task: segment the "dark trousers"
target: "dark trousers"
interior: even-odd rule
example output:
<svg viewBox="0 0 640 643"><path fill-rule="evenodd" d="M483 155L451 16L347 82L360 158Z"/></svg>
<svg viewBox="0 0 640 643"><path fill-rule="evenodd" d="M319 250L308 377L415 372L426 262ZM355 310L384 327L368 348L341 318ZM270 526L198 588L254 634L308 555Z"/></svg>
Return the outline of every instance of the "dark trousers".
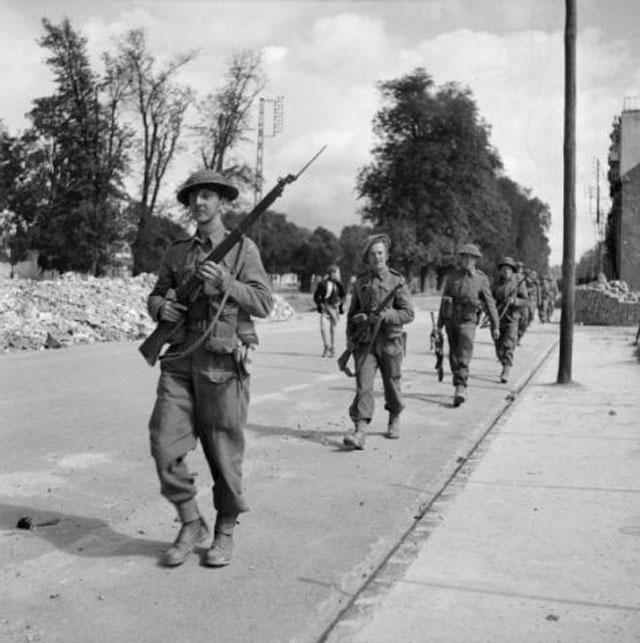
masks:
<svg viewBox="0 0 640 643"><path fill-rule="evenodd" d="M373 416L375 404L373 391L375 374L380 369L384 389L385 409L392 414L400 414L404 407L401 389L401 369L403 358L403 340L400 336L393 339L387 339L378 335L371 351L367 354L364 350L354 351L354 360L356 367L356 393L349 410L350 418L355 422L363 421L370 422Z"/></svg>
<svg viewBox="0 0 640 643"><path fill-rule="evenodd" d="M520 317L508 318L505 316L500 322L500 336L496 344L496 350L498 358L503 366L513 366L513 357L518 338L519 322Z"/></svg>
<svg viewBox="0 0 640 643"><path fill-rule="evenodd" d="M474 322L450 323L446 324L446 329L449 346L449 362L451 371L453 375L453 386L467 386L470 364L473 353L474 342L477 325L475 321Z"/></svg>
<svg viewBox="0 0 640 643"><path fill-rule="evenodd" d="M160 482L162 495L177 507L182 519L186 521L198 516L194 500L197 492L193 475L187 467L185 456L200 442L213 478L213 504L219 514L234 515L248 510L242 487L242 467L245 444L243 430L246 424L249 401L249 376L241 372L234 356L215 354L200 347L193 355L164 363L158 384L156 401L149 424L151 448Z"/></svg>

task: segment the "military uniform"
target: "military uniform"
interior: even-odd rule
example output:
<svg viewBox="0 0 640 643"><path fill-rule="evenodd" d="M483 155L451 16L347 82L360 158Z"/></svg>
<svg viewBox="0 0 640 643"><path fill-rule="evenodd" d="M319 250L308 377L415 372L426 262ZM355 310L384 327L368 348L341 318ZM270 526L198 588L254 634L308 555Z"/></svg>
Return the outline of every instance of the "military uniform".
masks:
<svg viewBox="0 0 640 643"><path fill-rule="evenodd" d="M322 357L334 357L335 353L335 329L338 323L340 314L343 314L343 306L345 298L344 288L339 280L331 276L328 276L319 282L314 292L313 298L317 310L320 315L320 330L324 348Z"/></svg>
<svg viewBox="0 0 640 643"><path fill-rule="evenodd" d="M534 271L530 270L526 273L525 287L526 286L528 298L528 306L526 310L527 328L534 321L536 312L537 311L540 297L539 287L536 274Z"/></svg>
<svg viewBox="0 0 640 643"><path fill-rule="evenodd" d="M177 540L164 557L167 565L181 564L198 540L208 532L195 501L197 490L185 459L187 454L200 442L213 478L213 504L217 512L216 539L222 534L232 535L237 515L248 510L242 486L242 468L245 443L243 431L247 420L250 378L247 366L248 353L258 341L251 316L266 318L273 307L270 283L261 261L258 249L250 239L243 237L220 263L230 275L226 288L228 292L224 306L219 310L224 294L219 287L214 294L207 294L203 287L189 303L184 323L179 326L161 364L156 400L149 423L151 453L154 458L162 495L175 506L183 526ZM194 277L197 269L213 248L213 239L201 237L198 231L193 237L178 240L169 247L162 260L157 280L147 302L149 314L157 321L165 301L172 299L174 291ZM231 551L227 551L220 563L215 540L210 564L228 564Z"/></svg>
<svg viewBox="0 0 640 643"><path fill-rule="evenodd" d="M513 357L518 338L519 322L523 311L528 308L528 296L525 284L522 277L515 273L507 278L500 276L493 288L492 293L499 311L499 321L500 336L496 344L496 353L503 367L502 380L506 383L510 369L513 364ZM504 258L499 265L514 265L512 260Z"/></svg>
<svg viewBox="0 0 640 643"><path fill-rule="evenodd" d="M243 367L242 355L257 339L250 316L267 317L273 305L269 284L256 247L250 239L243 239L227 256L222 263L231 271L237 262L237 278L231 282L230 295L218 320L203 344L188 356L162 362L157 398L150 422L151 451L155 460L163 495L176 506L184 522L192 521L198 512L194 501L196 494L193 476L189 472L183 458L200 440L214 480L213 495L215 509L222 515L235 515L248 509L242 490L242 462L244 447L243 427L246 423L249 398L249 375ZM196 237L176 242L168 249L162 262L157 281L148 299L148 311L154 320L170 289L175 289L192 277L198 263L210 250L207 241ZM216 313L220 298L201 295L189 306L185 326L167 353L179 353L187 346L198 340Z"/></svg>
<svg viewBox="0 0 640 643"><path fill-rule="evenodd" d="M544 276L539 281L539 285L540 295L538 305L538 312L540 321L543 323L550 321L553 314L555 303L555 297L557 293L555 286L550 277Z"/></svg>
<svg viewBox="0 0 640 643"><path fill-rule="evenodd" d="M478 269L468 270L459 267L446 278L437 324L439 328L445 327L449 344L449 361L456 393L453 404L458 404L463 401L468 380L470 362L472 357L476 330L481 312L485 311L489 317L491 328L496 330L499 326L498 315L487 275ZM473 246L477 257L480 251ZM473 250L467 250L470 254Z"/></svg>
<svg viewBox="0 0 640 643"><path fill-rule="evenodd" d="M409 290L402 275L393 269L388 269L380 275L369 272L359 276L353 286L351 300L347 318L347 346L354 348L354 360L358 366L356 376L356 394L349 410L350 417L355 424L367 424L372 420L374 409L374 401L373 388L376 371L380 369L384 389L385 409L392 415L399 415L404 407L401 389L401 367L403 359L403 325L414 320L414 312ZM359 329L353 322L354 315L361 313L370 314L397 285L398 290L384 313L380 329L369 352L365 352L368 344L366 333L363 340L358 339Z"/></svg>

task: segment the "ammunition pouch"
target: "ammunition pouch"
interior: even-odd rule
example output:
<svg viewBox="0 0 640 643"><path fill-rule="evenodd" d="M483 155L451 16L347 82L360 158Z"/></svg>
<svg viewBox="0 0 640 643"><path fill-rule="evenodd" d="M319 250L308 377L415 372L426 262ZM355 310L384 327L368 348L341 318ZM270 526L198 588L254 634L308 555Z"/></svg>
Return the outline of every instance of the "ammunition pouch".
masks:
<svg viewBox="0 0 640 643"><path fill-rule="evenodd" d="M441 300L439 313L441 320L446 321L452 320L453 314L453 299L447 296L443 296Z"/></svg>

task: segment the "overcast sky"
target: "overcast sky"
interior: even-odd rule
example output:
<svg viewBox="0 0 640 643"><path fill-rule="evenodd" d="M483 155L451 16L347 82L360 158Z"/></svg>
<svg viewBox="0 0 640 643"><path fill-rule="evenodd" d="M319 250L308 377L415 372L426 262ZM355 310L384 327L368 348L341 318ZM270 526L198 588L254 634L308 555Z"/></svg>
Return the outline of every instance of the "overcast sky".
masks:
<svg viewBox="0 0 640 643"><path fill-rule="evenodd" d="M14 135L29 124L24 117L34 98L51 93L51 76L43 61L45 52L37 45L43 16L57 23L66 16L87 38L97 66L101 52L111 49L113 38L134 27L147 29L150 51L160 59L196 48L200 52L180 77L202 96L220 87L230 54L241 49L262 50L269 83L263 98L284 97L284 132L265 141L264 156L265 193L278 177L297 170L324 143L329 147L299 181L287 187L277 206L291 221L311 229L321 225L339 234L343 226L360 222L354 190L356 171L370 160L372 118L381 105L375 83L404 75L423 66L438 85L453 81L471 89L482 116L492 128L492 143L501 155L507 175L550 206L553 221L550 236L553 264L562 262L562 180L564 75L563 60L564 0L393 0L332 2L300 0L276 1L216 1L0 0L0 22L4 36L0 42L0 118ZM601 186L606 195L606 166L612 120L622 111L624 97L640 96L640 3L629 0L578 0L577 256L595 244L595 202L587 196L596 183L595 162L599 158L602 167ZM181 158L167 178L167 199L198 161L195 155ZM246 147L246 161L255 164L255 141Z"/></svg>

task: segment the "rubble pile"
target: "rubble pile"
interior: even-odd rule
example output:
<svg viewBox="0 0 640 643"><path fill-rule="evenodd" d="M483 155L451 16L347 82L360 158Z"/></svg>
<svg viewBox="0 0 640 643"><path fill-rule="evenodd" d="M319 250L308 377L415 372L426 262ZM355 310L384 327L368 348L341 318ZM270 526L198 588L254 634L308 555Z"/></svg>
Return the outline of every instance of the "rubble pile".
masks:
<svg viewBox="0 0 640 643"><path fill-rule="evenodd" d="M608 281L602 277L587 285L577 287L575 293L575 319L577 323L618 326L637 325L640 320L640 292L634 292L630 290L626 282L617 280Z"/></svg>
<svg viewBox="0 0 640 643"><path fill-rule="evenodd" d="M146 299L155 282L155 275L145 274L136 277L98 278L70 273L53 280L20 280L0 279L0 352L57 348L74 344L116 341L139 340L147 336L156 326L146 312ZM275 306L267 321L279 321L289 319L294 316L294 310L281 296L275 295Z"/></svg>

